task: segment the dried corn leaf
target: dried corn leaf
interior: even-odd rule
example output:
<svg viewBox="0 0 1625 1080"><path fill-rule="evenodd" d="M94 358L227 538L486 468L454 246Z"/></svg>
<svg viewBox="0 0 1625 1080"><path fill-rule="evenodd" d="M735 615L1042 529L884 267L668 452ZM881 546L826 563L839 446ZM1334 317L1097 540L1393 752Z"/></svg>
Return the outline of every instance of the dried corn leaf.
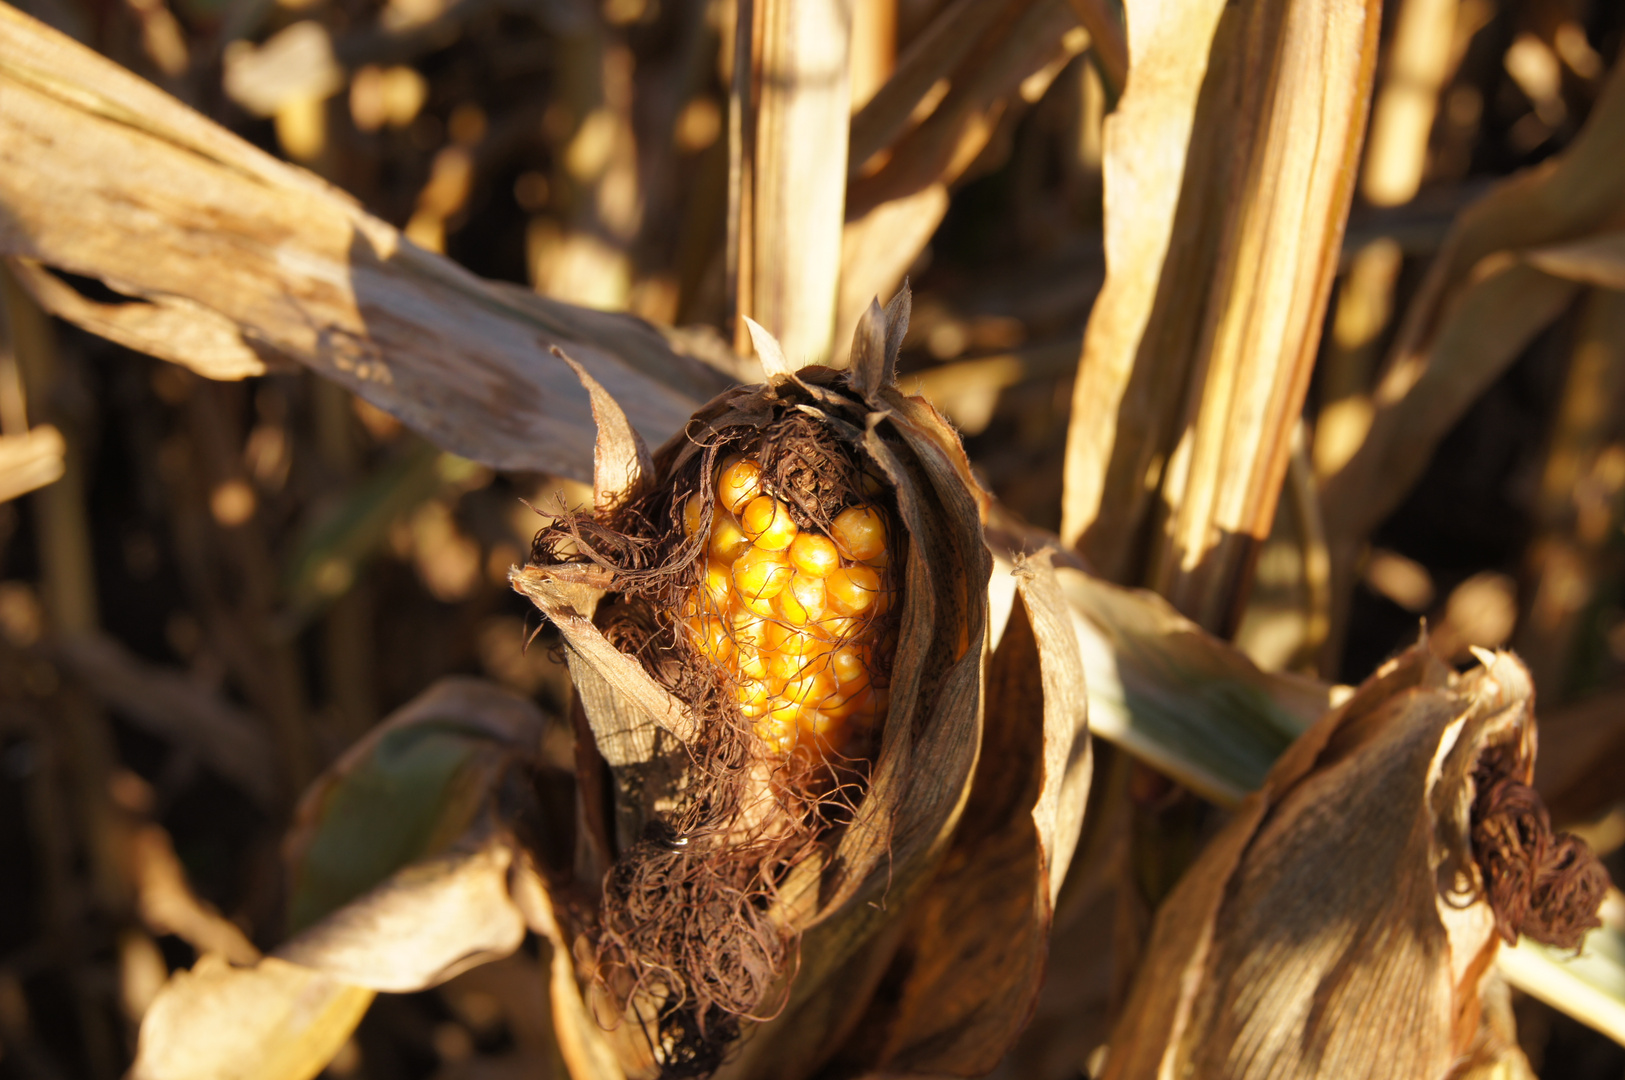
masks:
<svg viewBox="0 0 1625 1080"><path fill-rule="evenodd" d="M1209 628L1230 626L1257 544L1269 529L1338 256L1376 55L1377 5L1369 0L1328 0L1310 4L1260 0L1224 9L1212 3L1127 5L1131 61L1127 89L1106 130L1107 279L1086 333L1069 439L1063 531L1107 577L1124 582L1138 576L1143 539L1163 504L1170 507L1149 577L1178 607Z"/></svg>
<svg viewBox="0 0 1625 1080"><path fill-rule="evenodd" d="M496 467L589 477L591 424L588 397L566 366L546 350L563 344L624 406L635 427L651 440L663 440L727 381L633 317L576 308L471 275L446 260L418 249L343 194L239 140L121 68L7 6L0 9L0 213L0 252L104 281L133 300L131 305L87 307L51 286L37 290L42 302L122 341L219 377L239 377L281 357L305 363L406 422L443 448Z"/></svg>
<svg viewBox="0 0 1625 1080"><path fill-rule="evenodd" d="M1016 567L1020 597L989 665L987 695L998 704L996 719L986 726L969 801L942 865L914 909L889 980L897 985L882 1007L870 1011L854 1042L877 1044L871 1052L889 1073L982 1076L997 1064L1028 1019L1043 976L1055 900L1077 840L1088 795L1091 761L1082 661L1069 612L1046 553Z"/></svg>
<svg viewBox="0 0 1625 1080"><path fill-rule="evenodd" d="M1606 284L1619 276L1616 228L1625 203L1617 178L1625 167L1625 65L1616 65L1583 128L1561 155L1503 182L1459 216L1408 312L1374 395L1374 409L1366 439L1342 468L1323 480L1322 499L1336 572L1346 580L1354 553L1367 535L1407 494L1440 441L1474 399L1571 300L1579 282Z"/></svg>
<svg viewBox="0 0 1625 1080"><path fill-rule="evenodd" d="M235 968L219 956L205 955L190 970L174 974L145 1014L130 1080L309 1080L321 1071L349 1038L373 998L373 992L271 957L250 968Z"/></svg>
<svg viewBox="0 0 1625 1080"><path fill-rule="evenodd" d="M1285 673L1265 673L1237 649L1207 633L1153 593L1113 585L1083 572L1077 560L1057 555L1056 576L1066 601L1083 660L1092 733L1123 748L1206 797L1229 806L1258 786L1283 751L1349 691ZM1009 574L1020 552L1038 549L1053 538L1001 518L985 534L997 562L992 579L995 636L1013 600Z"/></svg>
<svg viewBox="0 0 1625 1080"><path fill-rule="evenodd" d="M852 120L849 166L853 176L841 253L839 335L855 324L872 296L893 290L930 239L947 210L949 185L960 179L981 154L1006 116L1039 89L1025 82L1038 75L1045 86L1064 61L1086 47L1089 36L1076 28L1077 17L1062 0L960 0L945 7L902 57L893 76ZM885 163L869 174L861 171L883 153ZM931 106L923 121L916 115Z"/></svg>
<svg viewBox="0 0 1625 1080"><path fill-rule="evenodd" d="M1515 887L1486 860L1510 853L1483 833L1482 806L1501 785L1529 782L1535 741L1527 673L1509 654L1484 655L1485 666L1458 678L1421 645L1390 662L1294 745L1206 850L1159 912L1150 946L1112 1044L1105 1076L1114 1079L1180 1074L1233 1077L1302 1075L1445 1077L1479 1032L1479 990L1508 921L1536 926L1549 899L1521 909L1508 896L1529 900L1532 877Z"/></svg>
<svg viewBox="0 0 1625 1080"><path fill-rule="evenodd" d="M65 441L54 426L43 424L24 433L0 435L0 502L4 502L55 482L64 472Z"/></svg>
<svg viewBox="0 0 1625 1080"><path fill-rule="evenodd" d="M510 953L523 938L524 922L508 891L515 852L508 817L524 798L516 773L540 744L543 719L530 702L474 679L445 679L378 726L314 785L302 802L287 846L291 868L290 921L298 933L276 951L281 958L375 990L408 991L439 983L467 967Z"/></svg>
<svg viewBox="0 0 1625 1080"><path fill-rule="evenodd" d="M836 291L841 259L841 229L845 206L850 89L848 54L852 13L843 0L763 0L755 5L760 47L755 79L760 95L755 112L752 270L748 312L780 338L797 365L824 361L830 355L835 329Z"/></svg>

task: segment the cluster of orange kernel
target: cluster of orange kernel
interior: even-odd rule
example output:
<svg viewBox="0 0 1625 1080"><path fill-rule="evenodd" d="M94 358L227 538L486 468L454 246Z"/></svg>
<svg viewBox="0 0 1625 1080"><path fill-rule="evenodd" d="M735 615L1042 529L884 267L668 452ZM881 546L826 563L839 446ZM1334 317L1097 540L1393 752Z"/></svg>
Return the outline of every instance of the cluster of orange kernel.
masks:
<svg viewBox="0 0 1625 1080"><path fill-rule="evenodd" d="M872 621L887 608L891 594L887 529L883 514L871 506L850 506L835 517L828 536L799 528L785 505L766 490L759 461L737 455L723 462L718 472L701 587L684 623L699 651L729 675L738 705L767 746L781 754L803 747L821 753L838 752L885 713L888 695L876 667L882 645ZM690 536L704 528L705 504L697 493L684 505L684 529Z"/></svg>

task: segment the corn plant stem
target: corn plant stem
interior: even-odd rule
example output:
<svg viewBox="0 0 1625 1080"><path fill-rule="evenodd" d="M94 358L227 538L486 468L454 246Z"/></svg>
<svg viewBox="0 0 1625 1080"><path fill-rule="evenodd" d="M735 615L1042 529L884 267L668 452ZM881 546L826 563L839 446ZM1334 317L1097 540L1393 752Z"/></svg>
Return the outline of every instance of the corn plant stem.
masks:
<svg viewBox="0 0 1625 1080"><path fill-rule="evenodd" d="M1287 491L1301 544L1305 606L1305 630L1294 659L1292 670L1318 670L1331 624L1332 591L1330 557L1312 464L1309 459L1305 426L1301 420L1295 429L1287 477Z"/></svg>
<svg viewBox="0 0 1625 1080"><path fill-rule="evenodd" d="M729 173L725 248L727 317L724 325L732 327L735 352L748 356L750 340L745 318L752 315L754 228L754 162L756 142L756 116L755 61L757 25L755 0L736 0L733 42L733 60L729 94L728 133Z"/></svg>
<svg viewBox="0 0 1625 1080"><path fill-rule="evenodd" d="M35 516L35 542L41 567L43 604L49 633L59 639L95 630L99 621L95 588L96 576L85 497L85 448L74 435L83 428L54 405L65 397L61 385L66 375L59 361L57 344L47 316L19 287L6 268L0 267L0 294L25 396L32 394L41 412L69 437L63 477L31 495ZM64 751L60 757L73 798L72 807L80 847L88 864L95 906L118 921L127 916L132 893L120 857L120 832L109 793L115 758L112 734L105 714L77 688L69 687L55 695ZM87 1061L95 1076L112 1075L117 1057L116 1045L96 982L87 969L88 957L80 954L70 966Z"/></svg>
<svg viewBox="0 0 1625 1080"><path fill-rule="evenodd" d="M204 543L218 572L234 580L237 605L217 599L226 578L205 579L208 594L215 598L209 606L232 613L228 620L237 625L236 646L225 657L260 714L269 723L281 757L280 768L288 791L299 791L314 774L315 758L305 712L303 680L293 642L275 634L276 570L262 524L252 512L244 521L218 522ZM240 406L238 387L201 381L193 385L185 408L186 429L194 454L189 511L205 521L213 521L211 496L227 485L248 484L241 462L240 439L228 426Z"/></svg>
<svg viewBox="0 0 1625 1080"><path fill-rule="evenodd" d="M340 746L354 743L378 718L374 690L374 596L364 575L336 600L323 621L324 659L330 696L329 704L336 718L335 740ZM350 483L359 471L356 424L350 410L351 394L329 380L315 379L312 386L315 406L317 451L340 484Z"/></svg>

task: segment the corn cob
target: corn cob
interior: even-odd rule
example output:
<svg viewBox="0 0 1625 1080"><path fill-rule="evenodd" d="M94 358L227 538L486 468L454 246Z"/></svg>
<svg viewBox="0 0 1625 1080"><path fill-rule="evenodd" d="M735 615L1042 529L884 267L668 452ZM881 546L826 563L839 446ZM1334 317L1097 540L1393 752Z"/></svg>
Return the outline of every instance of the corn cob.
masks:
<svg viewBox="0 0 1625 1080"><path fill-rule="evenodd" d="M586 855L608 855L602 890L586 939L595 943L588 977L595 1015L623 1034L628 1075L701 1076L716 1068L747 1024L788 1006L797 939L808 926L850 918L872 936L871 914L893 888L920 881L957 815L975 758L988 567L978 492L955 434L927 404L897 392L894 371L909 308L906 290L883 311L873 304L855 335L851 369L792 368L775 342L753 326L768 382L726 392L697 412L683 432L651 454L614 400L580 368L599 425L592 510L566 511L537 534L529 563L511 579L560 630L597 753L577 756L583 791L611 789L613 818L585 816ZM929 759L928 776L909 768Z"/></svg>
<svg viewBox="0 0 1625 1080"><path fill-rule="evenodd" d="M884 512L869 504L851 505L835 515L827 532L798 526L788 504L768 489L759 459L735 453L718 466L708 524L706 498L697 492L683 504L683 526L686 535L702 534L703 552L698 558L701 584L684 607L682 625L694 647L723 673L735 704L768 749L783 755L799 749L814 759L851 753L884 714L888 697L884 672L893 642L884 641L877 624L891 603L890 550Z"/></svg>

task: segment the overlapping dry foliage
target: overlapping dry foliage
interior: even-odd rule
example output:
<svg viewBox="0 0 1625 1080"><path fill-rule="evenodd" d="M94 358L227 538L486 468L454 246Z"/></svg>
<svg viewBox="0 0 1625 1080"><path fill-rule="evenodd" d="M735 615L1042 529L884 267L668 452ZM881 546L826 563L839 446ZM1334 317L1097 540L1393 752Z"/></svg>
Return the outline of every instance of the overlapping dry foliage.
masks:
<svg viewBox="0 0 1625 1080"><path fill-rule="evenodd" d="M666 1076L1617 1075L1625 1042L1625 907L1606 881L1625 848L1621 522L1625 522L1625 15L1602 0L385 0L30 1L0 8L0 971L0 1070L36 1078ZM890 711L845 758L769 752L731 698L735 676L689 648L682 615L702 567L680 509L735 449L757 454L806 529L864 494L891 523Z"/></svg>

